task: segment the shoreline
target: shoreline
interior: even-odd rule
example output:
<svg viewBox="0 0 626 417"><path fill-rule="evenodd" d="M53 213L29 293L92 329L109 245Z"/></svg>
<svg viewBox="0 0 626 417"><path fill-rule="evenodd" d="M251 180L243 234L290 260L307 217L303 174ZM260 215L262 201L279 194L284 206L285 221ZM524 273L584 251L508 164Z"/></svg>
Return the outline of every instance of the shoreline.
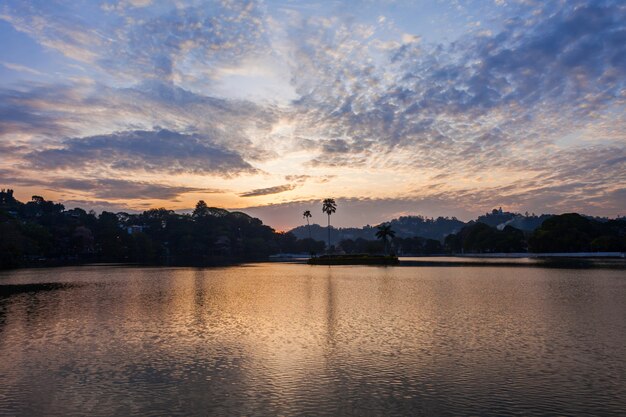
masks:
<svg viewBox="0 0 626 417"><path fill-rule="evenodd" d="M399 263L379 266L398 266L402 267L431 266L449 267L478 266L546 267L603 268L609 267L626 268L626 254L619 252L579 252L575 253L506 253L472 254L403 255L398 256ZM116 267L193 268L202 268L240 266L253 263L308 263L310 257L307 255L289 254L289 256L271 256L266 259L241 259L201 264L181 264L177 263L165 264L106 262L37 263L10 268L0 269L0 272L4 272L31 269L60 268L67 267ZM353 266L349 263L344 266Z"/></svg>
<svg viewBox="0 0 626 417"><path fill-rule="evenodd" d="M626 253L622 252L573 252L571 253L563 252L561 253L494 253L472 254L439 255L436 256L445 256L465 258L508 258L512 259L531 258L531 259L538 258L586 258L590 259L595 258L609 258L626 259Z"/></svg>

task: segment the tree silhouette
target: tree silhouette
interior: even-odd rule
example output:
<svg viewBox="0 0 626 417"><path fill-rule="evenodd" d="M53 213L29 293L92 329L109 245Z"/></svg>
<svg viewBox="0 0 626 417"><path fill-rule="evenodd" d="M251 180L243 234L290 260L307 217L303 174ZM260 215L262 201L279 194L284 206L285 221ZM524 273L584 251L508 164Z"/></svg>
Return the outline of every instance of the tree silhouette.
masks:
<svg viewBox="0 0 626 417"><path fill-rule="evenodd" d="M328 199L323 200L323 204L322 211L328 215L328 250L330 251L331 244L330 235L330 215L336 212L336 204L335 200L331 198L326 198Z"/></svg>
<svg viewBox="0 0 626 417"><path fill-rule="evenodd" d="M309 235L310 240L311 238L311 233L309 220L312 216L311 212L308 210L307 210L303 212L303 218L305 218L307 222L307 224Z"/></svg>
<svg viewBox="0 0 626 417"><path fill-rule="evenodd" d="M396 232L391 229L391 225L387 224L382 224L377 228L376 237L379 239L383 240L385 247L385 254L389 253L388 252L388 238L392 238L395 237L395 233Z"/></svg>
<svg viewBox="0 0 626 417"><path fill-rule="evenodd" d="M199 217L203 217L208 215L209 214L209 210L207 205L205 201L203 200L199 200L193 212L192 216L196 218Z"/></svg>

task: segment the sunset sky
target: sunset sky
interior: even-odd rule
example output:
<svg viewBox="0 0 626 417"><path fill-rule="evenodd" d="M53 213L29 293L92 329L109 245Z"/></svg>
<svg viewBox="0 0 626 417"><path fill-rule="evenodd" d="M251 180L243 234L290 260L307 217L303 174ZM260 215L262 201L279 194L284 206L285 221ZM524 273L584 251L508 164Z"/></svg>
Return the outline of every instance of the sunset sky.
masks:
<svg viewBox="0 0 626 417"><path fill-rule="evenodd" d="M212 206L244 210L281 231L302 223L302 210L311 209L314 222L325 224L320 200L330 196L338 200L335 226L362 226L409 214L456 216L466 220L495 207L521 212L556 213L575 211L604 216L626 215L626 4L623 0L549 1L517 0L453 1L193 1L111 0L107 1L3 0L0 6L0 188L15 188L17 198L26 202L34 193L75 208L130 212L159 206L179 210L192 208L200 198Z"/></svg>

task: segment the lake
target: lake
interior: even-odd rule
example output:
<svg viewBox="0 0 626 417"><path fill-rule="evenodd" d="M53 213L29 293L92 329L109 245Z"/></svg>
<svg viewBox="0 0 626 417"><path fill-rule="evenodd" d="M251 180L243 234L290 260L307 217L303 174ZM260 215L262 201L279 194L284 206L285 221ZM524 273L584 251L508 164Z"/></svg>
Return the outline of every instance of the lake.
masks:
<svg viewBox="0 0 626 417"><path fill-rule="evenodd" d="M328 266L281 263L261 263L234 267L206 268L145 268L97 266L20 270L0 273L0 415L92 416L107 415L420 415L573 415L626 415L626 271L622 269L571 269L516 265L388 267Z"/></svg>

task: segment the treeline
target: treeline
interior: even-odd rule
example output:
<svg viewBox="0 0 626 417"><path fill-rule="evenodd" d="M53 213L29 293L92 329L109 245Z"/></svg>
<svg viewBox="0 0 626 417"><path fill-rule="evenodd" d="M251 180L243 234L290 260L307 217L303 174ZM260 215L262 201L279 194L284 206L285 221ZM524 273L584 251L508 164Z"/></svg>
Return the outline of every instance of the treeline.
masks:
<svg viewBox="0 0 626 417"><path fill-rule="evenodd" d="M468 254L505 253L562 253L585 252L626 252L626 219L602 220L587 217L574 213L555 215L543 220L540 226L532 231L519 229L509 225L497 227L489 225L481 221L471 222L456 233L448 234L443 241L419 237L394 237L390 243L391 252L398 255ZM343 239L337 245L336 250L350 254L361 253L384 253L384 245L382 241L360 239Z"/></svg>
<svg viewBox="0 0 626 417"><path fill-rule="evenodd" d="M448 235L445 239L444 244L447 252L456 254L461 253L515 253L526 252L528 248L524 232L511 226L505 226L501 231L482 222L478 222L462 228L457 234Z"/></svg>
<svg viewBox="0 0 626 417"><path fill-rule="evenodd" d="M92 262L111 262L180 265L205 265L246 260L259 260L278 253L323 253L326 249L325 241L307 238L299 239L292 233L278 233L258 220L245 214L207 206L204 201L199 201L193 213L181 214L165 209L152 209L139 214L103 212L99 215L77 208L66 210L63 205L35 196L27 203L16 201L11 190L1 190L0 195L0 268L42 265L56 265ZM612 220L592 218L573 213L551 216L513 216L505 223L501 223L510 213L495 210L480 220L466 224L444 238L437 239L399 234L391 239L386 249L384 241L373 238L375 228L367 227L367 237L334 239L331 252L352 254L363 253L378 254L390 251L398 255L420 255L474 253L626 252L626 218ZM414 217L406 217L395 223L390 223L391 227L431 227L439 233L439 226L459 227L459 220L442 218L430 220ZM535 230L521 230L510 225L519 219L541 223Z"/></svg>
<svg viewBox="0 0 626 417"><path fill-rule="evenodd" d="M545 221L530 237L528 242L529 248L532 252L626 252L626 219L615 219L602 222L573 213L553 217Z"/></svg>
<svg viewBox="0 0 626 417"><path fill-rule="evenodd" d="M602 221L573 213L567 213L549 217L537 228L532 232L520 230L508 225L501 229L493 227L481 222L477 222L464 227L461 231L455 234L448 235L444 241L445 250L449 253L510 253L519 252L548 253L597 252L626 252L626 220L622 218Z"/></svg>
<svg viewBox="0 0 626 417"><path fill-rule="evenodd" d="M179 265L203 265L244 260L264 259L270 255L282 252L323 252L325 243L307 239L297 239L292 233L278 233L258 219L239 212L230 212L223 209L208 207L203 201L199 202L192 214L180 214L164 209L152 209L139 214L103 212L99 215L77 208L66 210L64 206L35 195L28 203L17 202L11 189L0 191L0 268L41 265L51 265L93 262L112 262Z"/></svg>

